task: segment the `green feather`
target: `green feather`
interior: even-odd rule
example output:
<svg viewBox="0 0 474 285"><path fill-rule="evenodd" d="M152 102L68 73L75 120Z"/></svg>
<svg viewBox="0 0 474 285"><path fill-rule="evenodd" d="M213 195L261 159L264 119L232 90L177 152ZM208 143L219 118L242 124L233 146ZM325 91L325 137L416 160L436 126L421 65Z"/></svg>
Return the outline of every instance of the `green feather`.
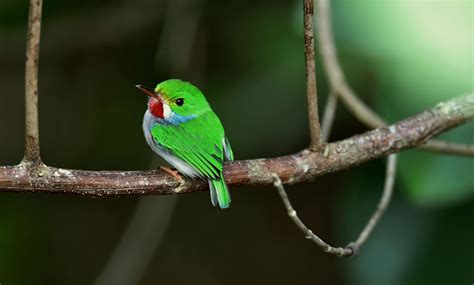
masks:
<svg viewBox="0 0 474 285"><path fill-rule="evenodd" d="M214 206L218 204L219 204L220 208L224 209L230 207L231 197L226 184L223 177L219 179L210 181L211 201Z"/></svg>
<svg viewBox="0 0 474 285"><path fill-rule="evenodd" d="M224 161L224 149L222 143L224 136L224 131L218 118L211 110L187 122L176 125L168 125L156 124L153 128L151 132L156 141L158 142L172 154L183 160L194 167L201 175L207 178L215 179L221 176L223 167L221 162Z"/></svg>

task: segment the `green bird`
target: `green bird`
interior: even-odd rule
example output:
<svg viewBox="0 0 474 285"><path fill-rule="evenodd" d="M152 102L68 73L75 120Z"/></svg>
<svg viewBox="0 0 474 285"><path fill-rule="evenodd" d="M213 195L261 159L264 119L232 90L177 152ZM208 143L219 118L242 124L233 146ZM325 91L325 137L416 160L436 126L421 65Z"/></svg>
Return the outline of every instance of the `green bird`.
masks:
<svg viewBox="0 0 474 285"><path fill-rule="evenodd" d="M140 85L135 86L148 96L148 107L145 113L142 126L145 137L148 144L154 152L162 157L182 174L191 178L199 178L208 180L210 191L211 201L214 206L218 204L223 209L230 207L231 198L223 174L223 161L233 161L233 153L225 134L224 129L218 117L213 111L202 92L191 83L176 79L171 79L158 84L154 90Z"/></svg>

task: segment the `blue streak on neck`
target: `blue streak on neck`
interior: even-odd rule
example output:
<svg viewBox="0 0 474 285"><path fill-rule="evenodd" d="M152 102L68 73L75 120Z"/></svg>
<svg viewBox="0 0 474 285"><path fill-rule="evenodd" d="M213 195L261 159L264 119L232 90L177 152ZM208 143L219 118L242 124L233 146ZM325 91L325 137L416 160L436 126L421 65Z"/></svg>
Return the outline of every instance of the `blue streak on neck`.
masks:
<svg viewBox="0 0 474 285"><path fill-rule="evenodd" d="M178 113L173 113L173 114L170 118L166 119L162 119L158 122L165 125L179 125L179 124L187 122L197 117L196 115L189 115L185 116L177 114Z"/></svg>
<svg viewBox="0 0 474 285"><path fill-rule="evenodd" d="M167 119L164 119L157 117L154 116L147 110L145 114L143 126L143 128L147 128L147 129L151 130L155 124L166 125L171 125L176 126L182 123L185 123L193 119L197 118L197 115L192 114L192 115L183 116L173 112L171 117Z"/></svg>

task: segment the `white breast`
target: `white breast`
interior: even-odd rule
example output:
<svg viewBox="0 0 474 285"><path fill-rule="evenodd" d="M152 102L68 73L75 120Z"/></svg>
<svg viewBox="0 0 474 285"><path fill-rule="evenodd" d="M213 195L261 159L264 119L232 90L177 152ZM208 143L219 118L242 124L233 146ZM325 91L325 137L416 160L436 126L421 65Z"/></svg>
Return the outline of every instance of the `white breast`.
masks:
<svg viewBox="0 0 474 285"><path fill-rule="evenodd" d="M159 120L155 117L147 110L144 116L142 128L143 128L144 135L148 144L154 152L162 157L170 164L174 167L181 173L186 176L193 178L194 177L202 177L193 167L184 161L177 157L173 155L169 152L161 147L158 142L154 139L151 133L151 130L155 124L159 123Z"/></svg>

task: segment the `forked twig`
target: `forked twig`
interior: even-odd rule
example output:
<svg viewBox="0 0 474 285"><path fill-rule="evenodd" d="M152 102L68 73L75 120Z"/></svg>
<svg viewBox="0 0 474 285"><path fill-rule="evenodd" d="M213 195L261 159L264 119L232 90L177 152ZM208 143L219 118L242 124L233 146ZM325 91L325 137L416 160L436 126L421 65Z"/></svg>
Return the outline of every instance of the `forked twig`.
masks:
<svg viewBox="0 0 474 285"><path fill-rule="evenodd" d="M366 225L355 242L351 242L345 247L334 247L328 244L310 230L301 220L298 216L292 205L282 184L281 180L278 175L273 173L274 184L284 204L289 216L296 225L304 234L306 238L311 240L319 246L324 251L330 254L338 256L345 256L347 257L357 255L361 247L370 235L388 206L391 199L394 187L394 183L396 174L396 167L397 159L396 154L393 154L388 157L387 163L387 167L384 186L382 196L375 210L368 221Z"/></svg>

